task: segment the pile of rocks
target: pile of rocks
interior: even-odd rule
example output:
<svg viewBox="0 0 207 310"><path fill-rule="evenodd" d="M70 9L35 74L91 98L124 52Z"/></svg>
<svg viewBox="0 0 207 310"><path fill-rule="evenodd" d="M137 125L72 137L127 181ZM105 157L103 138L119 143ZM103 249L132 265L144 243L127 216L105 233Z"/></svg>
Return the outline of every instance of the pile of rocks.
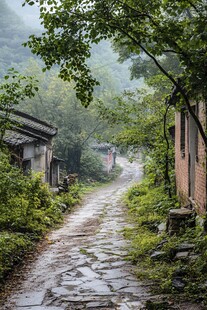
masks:
<svg viewBox="0 0 207 310"><path fill-rule="evenodd" d="M151 259L156 260L165 260L174 262L179 260L184 261L187 263L197 259L199 256L199 254L195 253L195 244L187 243L182 243L175 247L168 250L168 253L162 250L163 245L167 242L167 240L163 240L158 246L155 251L150 255ZM184 288L186 284L184 279L186 275L186 274L185 270L180 268L180 269L176 270L173 275L172 282L173 287L180 291L182 291Z"/></svg>

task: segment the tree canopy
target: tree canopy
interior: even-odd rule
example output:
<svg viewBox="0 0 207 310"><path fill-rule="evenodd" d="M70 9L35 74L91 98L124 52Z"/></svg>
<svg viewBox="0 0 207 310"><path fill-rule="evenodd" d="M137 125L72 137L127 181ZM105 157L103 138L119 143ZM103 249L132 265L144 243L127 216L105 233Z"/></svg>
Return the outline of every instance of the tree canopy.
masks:
<svg viewBox="0 0 207 310"><path fill-rule="evenodd" d="M90 56L90 43L97 43L103 39L110 38L115 42L121 42L130 54L139 54L143 50L150 58L161 56L166 53L176 54L182 68L182 75L194 85L195 90L206 90L206 84L201 82L206 75L206 10L207 6L206 1L200 0L196 0L190 1L186 0L178 1L166 0L146 1L138 0L118 1L106 0L100 1L96 0L92 1L86 0L60 1L52 0L35 0L37 1L26 0L26 2L32 5L36 2L40 5L40 16L45 27L45 31L41 37L32 36L29 44L32 48L34 52L40 54L48 67L56 63L61 63L61 73L64 77L71 76L77 81L77 90L80 85L78 74L81 72L91 76L84 63L86 59ZM94 85L94 81L90 79L89 86ZM159 63L156 57L157 64Z"/></svg>
<svg viewBox="0 0 207 310"><path fill-rule="evenodd" d="M3 80L0 85L0 150L3 145L3 139L6 129L9 129L11 125L10 114L13 108L21 102L27 98L31 98L35 96L35 93L38 89L37 85L37 81L31 76L26 76L22 75L13 69L8 70L7 76L5 75Z"/></svg>
<svg viewBox="0 0 207 310"><path fill-rule="evenodd" d="M207 70L206 55L207 51L206 36L206 20L207 4L205 0L181 0L177 1L171 0L156 0L152 1L134 0L120 1L106 0L80 0L62 1L52 0L24 0L31 5L38 3L40 7L40 14L45 30L42 36L31 36L28 44L32 51L42 57L48 70L55 64L60 64L60 76L66 80L74 79L76 86L76 94L85 106L91 102L93 89L97 82L92 75L87 65L87 60L90 56L91 43L97 43L104 39L110 39L115 43L121 44L124 50L130 55L139 55L144 52L167 77L176 88L175 97L180 93L183 101L196 123L204 141L207 147L207 139L204 129L192 109L190 103L190 98L197 97L206 97L206 74ZM161 65L160 58L169 53L176 56L181 72L177 75Z"/></svg>

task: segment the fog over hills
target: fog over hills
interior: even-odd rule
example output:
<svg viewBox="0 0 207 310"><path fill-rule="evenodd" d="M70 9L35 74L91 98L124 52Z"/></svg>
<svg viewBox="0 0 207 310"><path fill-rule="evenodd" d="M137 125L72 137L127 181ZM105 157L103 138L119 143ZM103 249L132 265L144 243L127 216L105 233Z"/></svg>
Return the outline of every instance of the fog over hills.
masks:
<svg viewBox="0 0 207 310"><path fill-rule="evenodd" d="M22 47L22 44L28 40L29 35L34 33L38 33L39 29L35 28L35 29L29 24L29 15L25 14L25 18L28 22L28 24L26 24L21 15L24 11L21 5L22 0L0 0L0 63L0 79L7 72L8 68L15 67L18 71L25 67L27 61L30 57L34 57L31 52L29 48ZM15 3L12 7L11 3Z"/></svg>
<svg viewBox="0 0 207 310"><path fill-rule="evenodd" d="M20 66L24 67L28 58L31 57L35 57L28 48L23 48L22 43L27 41L29 36L30 35L35 33L39 35L42 31L39 18L39 9L36 5L30 6L26 4L23 8L22 6L23 0L0 0L0 4L1 8L0 13L0 77L4 74L9 67L14 66ZM93 69L93 73L100 81L103 74L102 70L107 70L109 75L112 76L117 85L117 89L119 90L135 88L141 81L130 81L130 74L129 69L130 63L129 61L122 64L117 62L118 54L113 52L109 42L104 42L104 41L99 44L93 46L91 59L87 61Z"/></svg>
<svg viewBox="0 0 207 310"><path fill-rule="evenodd" d="M26 25L31 27L32 28L40 28L39 14L39 10L37 6L35 5L32 6L26 5L23 7L22 6L23 0L7 0L6 2L9 7L18 15L21 17L25 24Z"/></svg>

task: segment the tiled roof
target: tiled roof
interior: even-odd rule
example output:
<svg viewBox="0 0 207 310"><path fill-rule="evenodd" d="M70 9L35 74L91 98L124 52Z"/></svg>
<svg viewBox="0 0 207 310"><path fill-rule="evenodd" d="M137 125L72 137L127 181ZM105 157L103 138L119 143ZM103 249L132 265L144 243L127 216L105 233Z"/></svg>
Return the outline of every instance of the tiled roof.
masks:
<svg viewBox="0 0 207 310"><path fill-rule="evenodd" d="M46 122L42 121L27 114L16 110L15 109L11 115L11 119L21 125L30 127L30 128L42 133L52 136L56 135L57 133L57 128Z"/></svg>
<svg viewBox="0 0 207 310"><path fill-rule="evenodd" d="M4 137L4 142L8 144L13 146L17 146L23 144L32 143L38 140L37 138L33 138L21 133L16 132L12 130L7 130Z"/></svg>
<svg viewBox="0 0 207 310"><path fill-rule="evenodd" d="M12 122L12 126L10 130L7 130L4 139L5 142L11 145L17 146L18 145L30 143L40 140L46 143L50 139L57 134L57 128L51 125L46 122L42 121L27 114L16 110L13 110L11 114L10 113L10 118ZM0 112L1 117L4 117L4 112Z"/></svg>

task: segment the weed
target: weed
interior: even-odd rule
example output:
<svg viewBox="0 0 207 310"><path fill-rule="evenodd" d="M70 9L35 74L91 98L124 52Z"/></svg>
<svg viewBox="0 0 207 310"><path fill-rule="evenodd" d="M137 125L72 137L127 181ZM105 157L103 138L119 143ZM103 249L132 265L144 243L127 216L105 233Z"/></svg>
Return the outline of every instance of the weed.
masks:
<svg viewBox="0 0 207 310"><path fill-rule="evenodd" d="M79 249L81 250L79 250L81 254L89 256L88 255L88 253L86 249L82 248Z"/></svg>
<svg viewBox="0 0 207 310"><path fill-rule="evenodd" d="M188 229L178 236L169 237L166 233L158 234L158 224L166 221L167 216L169 209L178 207L178 203L175 196L170 199L165 193L163 186L153 187L147 179L140 184L135 184L128 192L125 197L125 203L127 204L129 216L135 227L124 228L124 236L131 240L131 245L128 258L136 265L136 275L142 279L147 279L156 284L151 287L155 293L178 293L182 292L187 298L199 299L207 303L206 283L207 271L207 236L204 235L200 226L193 229ZM195 247L186 259L179 258L175 258L179 246L186 243L195 245ZM158 252L158 258L154 258L152 254ZM150 309L166 309L164 308L156 308L153 304Z"/></svg>

